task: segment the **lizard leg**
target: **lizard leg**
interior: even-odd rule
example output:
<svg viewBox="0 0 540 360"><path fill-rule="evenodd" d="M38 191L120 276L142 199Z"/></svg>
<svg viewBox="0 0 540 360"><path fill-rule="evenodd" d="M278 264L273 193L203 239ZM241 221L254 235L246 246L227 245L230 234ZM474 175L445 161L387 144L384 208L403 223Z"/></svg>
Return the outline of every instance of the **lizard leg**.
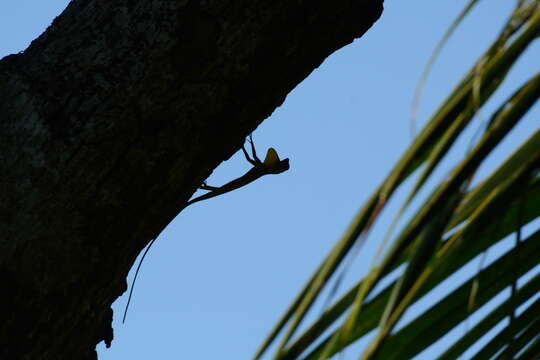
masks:
<svg viewBox="0 0 540 360"><path fill-rule="evenodd" d="M252 159L249 155L245 147L245 145L243 145L242 148L242 150L247 161L254 166L257 164L255 159Z"/></svg>
<svg viewBox="0 0 540 360"><path fill-rule="evenodd" d="M220 188L217 187L207 185L207 184L208 183L204 182L203 183L199 188L203 190L214 191Z"/></svg>
<svg viewBox="0 0 540 360"><path fill-rule="evenodd" d="M253 140L252 139L252 135L251 133L247 139L250 144L253 158L256 163L261 164L261 160L257 157L256 151Z"/></svg>

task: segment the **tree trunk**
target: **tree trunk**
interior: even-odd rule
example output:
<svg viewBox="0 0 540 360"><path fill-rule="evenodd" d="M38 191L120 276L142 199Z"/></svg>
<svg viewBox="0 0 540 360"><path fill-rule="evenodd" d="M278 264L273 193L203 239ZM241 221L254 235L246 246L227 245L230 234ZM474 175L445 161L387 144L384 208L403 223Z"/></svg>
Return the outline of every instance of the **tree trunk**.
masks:
<svg viewBox="0 0 540 360"><path fill-rule="evenodd" d="M220 162L225 160L240 148L246 136L283 101L288 92L334 51L360 37L382 13L382 0L328 0L296 1L290 0L230 1L146 0L75 0L25 52L0 59L0 222L2 238L0 245L0 281L3 291L0 302L3 314L0 326L0 359L95 359L95 345L103 339L109 347L113 337L111 304L126 290L125 278L139 251L180 212L193 192Z"/></svg>

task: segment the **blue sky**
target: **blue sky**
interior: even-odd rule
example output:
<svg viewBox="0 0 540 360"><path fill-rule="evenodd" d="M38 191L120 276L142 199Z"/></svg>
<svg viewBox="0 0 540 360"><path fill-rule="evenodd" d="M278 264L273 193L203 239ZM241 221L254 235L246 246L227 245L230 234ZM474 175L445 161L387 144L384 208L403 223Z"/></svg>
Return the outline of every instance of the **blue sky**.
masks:
<svg viewBox="0 0 540 360"><path fill-rule="evenodd" d="M439 38L466 1L408 1L386 0L383 16L365 36L335 53L289 94L285 102L252 135L261 156L270 145L276 148L281 157L290 157L291 170L282 174L264 178L238 191L188 207L165 229L147 257L140 274L126 324L120 324L127 293L115 302L114 339L111 349L98 345L99 359L208 359L215 358L248 359L306 280L346 227L356 211L388 173L400 154L411 143L410 110L412 95L421 71ZM515 2L507 0L482 1L445 48L427 83L419 112L419 127L494 37ZM0 56L24 50L66 6L67 0L0 2ZM539 69L540 47L536 43L509 75L502 89L495 96L499 101ZM487 174L490 166L539 126L539 104L492 156L482 173ZM250 167L239 153L214 171L207 183L218 186L244 173ZM389 220L383 219L372 234L372 238L349 272L345 285L353 282L369 265L369 257ZM464 154L472 136L496 104L491 101L452 155L455 160ZM416 358L429 359L452 341L447 339ZM344 360L357 358L358 351L349 350L343 355ZM464 328L455 328L455 335L461 334ZM434 178L444 176L444 168Z"/></svg>

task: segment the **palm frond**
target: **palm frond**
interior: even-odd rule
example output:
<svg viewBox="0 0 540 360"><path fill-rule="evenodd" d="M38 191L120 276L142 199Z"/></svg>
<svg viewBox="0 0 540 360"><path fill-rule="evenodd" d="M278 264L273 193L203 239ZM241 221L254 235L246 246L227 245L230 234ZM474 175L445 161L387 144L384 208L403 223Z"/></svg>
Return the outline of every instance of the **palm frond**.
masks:
<svg viewBox="0 0 540 360"><path fill-rule="evenodd" d="M401 359L415 356L467 319L472 310L488 302L508 287L513 288L511 297L500 304L467 332L439 358L448 359L455 358L466 351L497 324L510 315L510 324L476 354L477 358L487 358L496 353L530 354L539 352L540 317L534 315L540 305L538 300L518 317L515 312L516 308L538 293L540 289L540 274L517 289L515 280L540 263L540 231L536 232L454 290L448 291L442 299L400 329L395 329L406 310L414 303L431 295L431 291L492 246L496 246L519 226L524 225L540 217L540 127L482 181L471 188L475 174L485 160L533 106L540 96L540 74L534 74L494 111L482 136L461 161L457 162L444 180L437 185L400 232L393 238L389 249L361 280L321 314L306 330L295 338L300 325L325 286L331 281L337 269L354 247L362 244L387 203L404 181L417 171L422 170L395 219L401 218L412 201L427 184L427 180L446 157L460 135L482 107L503 82L507 74L531 43L540 36L540 3L536 1L519 1L499 35L436 111L387 177L357 214L348 229L324 260L256 353L255 359L259 359L281 335L274 359L327 359L374 330L375 334L361 359ZM478 1L472 0L452 25L435 52L435 57L449 35ZM373 290L397 270L401 275L374 295Z"/></svg>

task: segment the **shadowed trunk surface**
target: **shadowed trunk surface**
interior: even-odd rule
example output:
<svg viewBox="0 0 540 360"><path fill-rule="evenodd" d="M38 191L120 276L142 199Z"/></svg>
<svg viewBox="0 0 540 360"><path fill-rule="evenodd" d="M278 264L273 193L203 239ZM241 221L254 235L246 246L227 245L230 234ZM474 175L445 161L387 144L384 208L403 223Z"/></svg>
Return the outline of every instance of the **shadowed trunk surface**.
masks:
<svg viewBox="0 0 540 360"><path fill-rule="evenodd" d="M200 183L222 162L238 150L247 135L285 100L286 94L333 52L361 36L382 13L382 0L257 1L103 0L74 0L49 28L22 53L3 58L0 62L0 279L1 286L0 359L95 359L95 345L103 340L109 345L112 340L112 302L126 290L125 278L139 251L175 217Z"/></svg>

